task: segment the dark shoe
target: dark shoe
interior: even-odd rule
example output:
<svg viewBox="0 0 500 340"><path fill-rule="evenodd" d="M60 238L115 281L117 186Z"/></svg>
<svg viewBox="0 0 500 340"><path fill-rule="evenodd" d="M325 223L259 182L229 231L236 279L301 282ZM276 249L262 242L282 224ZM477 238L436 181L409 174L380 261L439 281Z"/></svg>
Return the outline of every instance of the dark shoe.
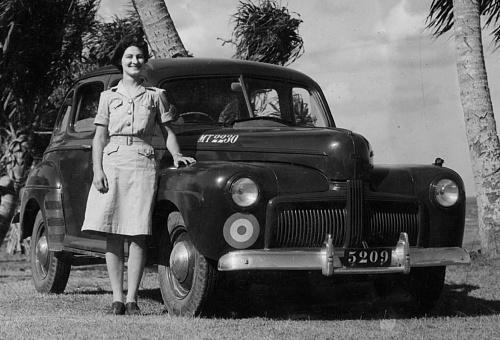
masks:
<svg viewBox="0 0 500 340"><path fill-rule="evenodd" d="M108 314L120 315L124 315L126 310L125 304L121 302L117 301L116 301L114 302L113 302L109 311L108 310Z"/></svg>
<svg viewBox="0 0 500 340"><path fill-rule="evenodd" d="M125 306L126 310L126 314L131 315L140 315L141 313L140 309L137 304L136 302L127 302Z"/></svg>

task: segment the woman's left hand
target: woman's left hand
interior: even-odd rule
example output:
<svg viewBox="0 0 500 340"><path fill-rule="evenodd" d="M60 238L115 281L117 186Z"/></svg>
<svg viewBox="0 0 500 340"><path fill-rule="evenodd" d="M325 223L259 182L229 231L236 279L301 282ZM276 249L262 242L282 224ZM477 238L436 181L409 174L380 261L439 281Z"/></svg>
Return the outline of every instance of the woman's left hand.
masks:
<svg viewBox="0 0 500 340"><path fill-rule="evenodd" d="M173 158L174 165L177 169L178 168L180 163L181 163L185 165L190 165L196 163L196 161L195 159L190 157L186 157L180 154L176 154L172 156L174 157Z"/></svg>

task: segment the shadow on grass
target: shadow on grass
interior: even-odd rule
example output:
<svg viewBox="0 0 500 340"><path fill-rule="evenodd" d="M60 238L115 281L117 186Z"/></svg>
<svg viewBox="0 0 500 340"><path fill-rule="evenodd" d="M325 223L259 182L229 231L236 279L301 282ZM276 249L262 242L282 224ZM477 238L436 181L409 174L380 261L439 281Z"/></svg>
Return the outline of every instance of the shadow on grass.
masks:
<svg viewBox="0 0 500 340"><path fill-rule="evenodd" d="M93 289L91 290L79 290L71 292L66 293L64 294L73 295L106 295L111 294L113 293L109 290L105 289Z"/></svg>
<svg viewBox="0 0 500 340"><path fill-rule="evenodd" d="M148 289L140 290L138 294L139 298L142 299L147 299L155 301L160 303L163 304L163 301L160 289L158 288L156 289Z"/></svg>
<svg viewBox="0 0 500 340"><path fill-rule="evenodd" d="M402 319L420 317L463 317L499 314L500 310L500 301L490 300L474 297L469 294L481 287L470 285L445 285L442 296L432 311L425 315L419 314L412 310L408 297L401 292L396 292L390 296L383 298L377 295L371 283L348 284L349 285L323 289L319 295L305 288L254 285L245 293L226 294L217 304L216 311L210 316L236 319L243 318L262 317L274 319L311 320L343 320L362 319L367 320Z"/></svg>
<svg viewBox="0 0 500 340"><path fill-rule="evenodd" d="M471 293L481 288L479 286L464 284L453 284L451 285L445 285L441 298L438 302L433 312L434 316L442 317L451 316L471 316L492 315L500 313L500 301L496 300L492 300L471 296Z"/></svg>
<svg viewBox="0 0 500 340"><path fill-rule="evenodd" d="M261 317L279 320L373 320L413 318L420 315L409 312L409 298L402 292L393 291L384 298L378 295L374 285L370 282L346 282L317 286L299 277L281 284L277 283L272 285L251 283L244 288L235 288L230 284L222 286L220 295L212 306L214 310L207 317L239 319ZM445 285L440 299L433 310L426 316L431 317L463 317L496 315L500 313L500 301L496 300L495 280L500 264L479 258L474 260L471 267L458 270L450 270L450 277ZM141 289L138 296L142 300L147 300L153 307L153 314L166 313L160 290L152 284L152 288ZM109 289L99 289L89 287L73 293L87 295L101 295L112 294ZM477 285L466 283L453 283L468 275L474 277ZM104 273L105 267L94 267L97 273ZM269 282L267 273L264 282ZM96 274L84 273L91 276Z"/></svg>
<svg viewBox="0 0 500 340"><path fill-rule="evenodd" d="M159 303L163 303L161 293L159 288L157 289L141 289L138 294L139 299L145 299L154 301ZM80 290L71 292L65 294L82 295L111 295L112 291L108 289L87 289L85 290Z"/></svg>
<svg viewBox="0 0 500 340"><path fill-rule="evenodd" d="M383 299L378 295L372 283L368 282L352 282L325 288L305 286L252 284L246 289L224 288L214 304L212 312L203 316L208 317L239 319L260 317L279 320L373 320L414 318L420 316L409 311L409 299L401 292L394 292ZM433 311L425 316L430 317L461 317L494 315L500 313L500 301L475 297L475 291L481 290L481 287L468 284L445 284L442 295ZM155 313L166 313L159 287L139 290L139 300L149 300L152 305L162 305ZM86 289L68 294L97 295L107 295L112 293L107 289Z"/></svg>
<svg viewBox="0 0 500 340"><path fill-rule="evenodd" d="M311 320L371 319L375 319L387 317L387 311L392 301L381 300L374 295L372 287L367 283L358 283L314 291L308 287L304 287L253 285L245 292L236 292L227 295L219 302L214 316L218 317L241 318L262 317L274 319Z"/></svg>

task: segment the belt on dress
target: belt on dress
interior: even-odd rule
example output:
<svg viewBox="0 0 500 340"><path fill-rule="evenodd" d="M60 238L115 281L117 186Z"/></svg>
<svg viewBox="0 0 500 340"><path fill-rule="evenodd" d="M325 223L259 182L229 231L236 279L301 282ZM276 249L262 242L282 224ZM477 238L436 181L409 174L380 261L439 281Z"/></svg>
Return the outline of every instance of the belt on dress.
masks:
<svg viewBox="0 0 500 340"><path fill-rule="evenodd" d="M135 136L122 136L118 135L120 136L111 136L110 139L110 143L121 145L129 145L129 146L133 144L145 144L150 145L151 143L151 136L146 136L143 138Z"/></svg>

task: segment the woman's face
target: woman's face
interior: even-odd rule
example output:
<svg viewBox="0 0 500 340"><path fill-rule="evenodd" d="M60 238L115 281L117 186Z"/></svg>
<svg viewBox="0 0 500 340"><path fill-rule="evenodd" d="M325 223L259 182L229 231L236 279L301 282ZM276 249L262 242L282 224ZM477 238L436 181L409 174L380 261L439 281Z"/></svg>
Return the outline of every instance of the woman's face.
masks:
<svg viewBox="0 0 500 340"><path fill-rule="evenodd" d="M135 46L129 46L124 52L121 62L123 69L124 74L131 75L129 76L136 77L140 74L145 63L145 57L141 49Z"/></svg>

